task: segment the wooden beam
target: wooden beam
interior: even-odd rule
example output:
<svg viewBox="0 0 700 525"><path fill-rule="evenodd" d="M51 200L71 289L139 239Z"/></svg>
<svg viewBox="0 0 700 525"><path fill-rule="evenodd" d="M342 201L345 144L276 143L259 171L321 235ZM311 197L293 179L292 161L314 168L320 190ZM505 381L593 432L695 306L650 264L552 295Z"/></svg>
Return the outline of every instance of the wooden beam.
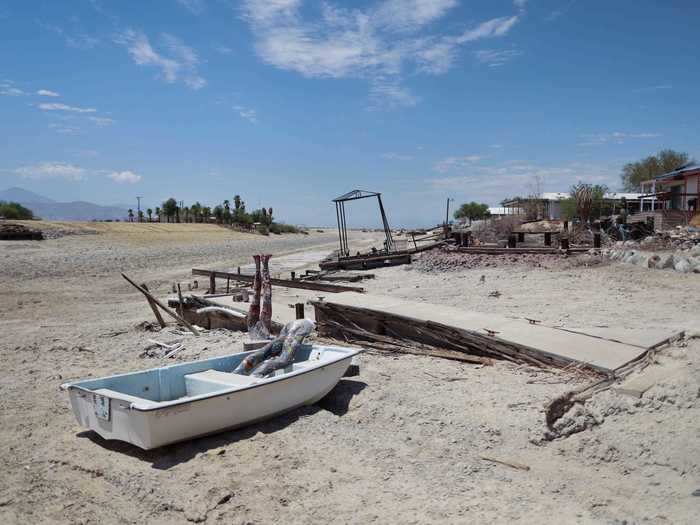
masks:
<svg viewBox="0 0 700 525"><path fill-rule="evenodd" d="M271 278L271 284L275 286L280 286L290 288L296 288L334 293L349 292L365 293L363 288L298 280L293 281L284 279ZM201 276L208 276L212 279L217 278L229 278L232 280L249 283L253 283L253 275L248 275L211 270L197 269L193 269L191 274Z"/></svg>
<svg viewBox="0 0 700 525"><path fill-rule="evenodd" d="M155 303L150 297L146 296L146 298L161 328L165 328L166 324L161 315ZM142 282L141 287L148 292L149 291L147 285Z"/></svg>

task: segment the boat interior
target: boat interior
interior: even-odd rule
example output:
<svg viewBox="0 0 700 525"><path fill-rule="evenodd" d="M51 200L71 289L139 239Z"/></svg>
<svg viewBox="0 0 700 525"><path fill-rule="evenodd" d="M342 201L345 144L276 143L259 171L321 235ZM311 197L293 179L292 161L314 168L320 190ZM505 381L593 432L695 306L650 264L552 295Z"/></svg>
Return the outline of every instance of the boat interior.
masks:
<svg viewBox="0 0 700 525"><path fill-rule="evenodd" d="M63 385L64 389L74 387L111 398L137 403L140 408L153 408L173 401L211 395L221 392L245 388L254 384L269 382L341 359L351 353L355 353L354 349L335 347L314 347L310 345L302 345L296 353L294 362L284 369L277 370L272 376L261 378L237 374L233 371L243 359L253 352L246 352L203 360L155 368L143 371L81 381Z"/></svg>

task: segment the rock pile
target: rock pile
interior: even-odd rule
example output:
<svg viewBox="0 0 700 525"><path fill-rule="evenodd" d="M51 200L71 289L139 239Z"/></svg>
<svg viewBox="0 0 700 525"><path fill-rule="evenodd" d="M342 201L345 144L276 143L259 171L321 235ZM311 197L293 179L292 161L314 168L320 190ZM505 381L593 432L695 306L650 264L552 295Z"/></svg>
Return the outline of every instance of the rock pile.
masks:
<svg viewBox="0 0 700 525"><path fill-rule="evenodd" d="M428 273L434 273L464 270L477 268L524 265L534 267L551 268L559 264L566 255L548 254L475 254L464 253L443 249L441 250L433 250L425 252L415 259L412 265L417 270Z"/></svg>
<svg viewBox="0 0 700 525"><path fill-rule="evenodd" d="M657 247L655 238L650 241L646 238L639 242L632 241L618 242L612 247L601 250L599 254L612 260L653 269L671 269L683 273L700 273L700 245L687 240L672 245L672 249L660 252L648 251L652 246Z"/></svg>

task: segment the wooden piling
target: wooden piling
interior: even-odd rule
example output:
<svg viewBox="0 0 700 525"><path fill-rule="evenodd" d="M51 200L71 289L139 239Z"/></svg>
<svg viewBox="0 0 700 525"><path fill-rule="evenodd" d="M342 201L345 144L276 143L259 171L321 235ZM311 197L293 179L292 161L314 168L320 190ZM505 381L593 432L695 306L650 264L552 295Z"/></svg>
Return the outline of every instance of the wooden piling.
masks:
<svg viewBox="0 0 700 525"><path fill-rule="evenodd" d="M146 296L146 298L161 328L165 328L166 324L161 315L158 309L156 304L152 301L150 297ZM148 292L149 290L146 284L142 282L141 286L144 290Z"/></svg>

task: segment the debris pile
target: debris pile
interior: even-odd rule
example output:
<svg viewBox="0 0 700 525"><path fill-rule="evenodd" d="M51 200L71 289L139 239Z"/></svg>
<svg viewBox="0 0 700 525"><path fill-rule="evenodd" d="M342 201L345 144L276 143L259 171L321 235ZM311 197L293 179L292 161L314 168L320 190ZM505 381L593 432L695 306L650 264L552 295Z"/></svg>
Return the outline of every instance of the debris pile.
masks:
<svg viewBox="0 0 700 525"><path fill-rule="evenodd" d="M12 223L0 223L0 240L41 240L44 238L42 232L37 230L31 229L23 225Z"/></svg>
<svg viewBox="0 0 700 525"><path fill-rule="evenodd" d="M559 264L566 255L528 253L530 254L470 254L447 249L440 249L422 253L420 257L415 259L413 266L420 271L427 273L434 273L465 270L476 268L513 266L528 266L542 268L551 268Z"/></svg>

